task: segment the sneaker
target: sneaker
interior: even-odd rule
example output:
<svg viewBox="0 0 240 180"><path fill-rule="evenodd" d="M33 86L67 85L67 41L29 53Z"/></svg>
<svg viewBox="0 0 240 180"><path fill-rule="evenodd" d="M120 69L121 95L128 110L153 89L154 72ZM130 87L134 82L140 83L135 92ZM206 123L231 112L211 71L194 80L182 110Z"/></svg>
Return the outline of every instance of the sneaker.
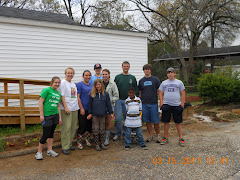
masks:
<svg viewBox="0 0 240 180"><path fill-rule="evenodd" d="M153 136L149 135L146 141L147 142L151 142L153 140Z"/></svg>
<svg viewBox="0 0 240 180"><path fill-rule="evenodd" d="M36 159L39 160L43 160L42 152L37 152L35 156Z"/></svg>
<svg viewBox="0 0 240 180"><path fill-rule="evenodd" d="M126 146L123 148L127 151L130 150L130 146Z"/></svg>
<svg viewBox="0 0 240 180"><path fill-rule="evenodd" d="M179 145L181 146L185 146L185 143L183 138L179 140Z"/></svg>
<svg viewBox="0 0 240 180"><path fill-rule="evenodd" d="M161 143L162 141L162 139L159 133L158 136L156 138L156 143Z"/></svg>
<svg viewBox="0 0 240 180"><path fill-rule="evenodd" d="M141 147L143 150L147 150L148 149L146 145L142 145Z"/></svg>
<svg viewBox="0 0 240 180"><path fill-rule="evenodd" d="M58 155L59 154L52 150L48 151L47 150L47 155L50 156L57 157Z"/></svg>
<svg viewBox="0 0 240 180"><path fill-rule="evenodd" d="M161 142L160 144L163 145L167 144L169 142L167 138L164 137Z"/></svg>
<svg viewBox="0 0 240 180"><path fill-rule="evenodd" d="M136 131L132 131L131 134L131 136L136 136Z"/></svg>
<svg viewBox="0 0 240 180"><path fill-rule="evenodd" d="M120 137L116 135L113 137L113 141L115 141L119 139Z"/></svg>

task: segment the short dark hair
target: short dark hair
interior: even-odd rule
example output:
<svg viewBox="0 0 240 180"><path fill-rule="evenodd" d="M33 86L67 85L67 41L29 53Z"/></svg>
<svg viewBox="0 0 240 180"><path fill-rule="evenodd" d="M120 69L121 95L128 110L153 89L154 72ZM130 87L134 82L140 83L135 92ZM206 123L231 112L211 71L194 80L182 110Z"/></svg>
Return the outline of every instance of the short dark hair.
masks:
<svg viewBox="0 0 240 180"><path fill-rule="evenodd" d="M150 64L146 64L143 66L143 70L148 70L146 69L152 70L152 65Z"/></svg>
<svg viewBox="0 0 240 180"><path fill-rule="evenodd" d="M82 75L83 77L87 71L88 72L89 72L91 76L91 72L89 70L85 70Z"/></svg>
<svg viewBox="0 0 240 180"><path fill-rule="evenodd" d="M128 92L131 91L137 92L136 91L134 87L131 87L128 89Z"/></svg>
<svg viewBox="0 0 240 180"><path fill-rule="evenodd" d="M123 64L129 64L130 67L130 63L128 61L124 61L122 64L123 67Z"/></svg>
<svg viewBox="0 0 240 180"><path fill-rule="evenodd" d="M111 72L107 69L103 69L102 72L104 71L108 73L109 75L110 73Z"/></svg>

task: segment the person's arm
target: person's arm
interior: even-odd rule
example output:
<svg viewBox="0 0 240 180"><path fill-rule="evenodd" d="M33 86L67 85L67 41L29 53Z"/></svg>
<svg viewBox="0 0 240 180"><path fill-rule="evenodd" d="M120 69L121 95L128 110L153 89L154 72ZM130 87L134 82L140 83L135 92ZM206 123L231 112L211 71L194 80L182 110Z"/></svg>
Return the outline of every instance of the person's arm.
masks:
<svg viewBox="0 0 240 180"><path fill-rule="evenodd" d="M139 89L139 98L141 98L141 91Z"/></svg>
<svg viewBox="0 0 240 180"><path fill-rule="evenodd" d="M141 84L142 80L141 78L138 83L138 86L139 96L138 96L141 100L141 94L142 88Z"/></svg>
<svg viewBox="0 0 240 180"><path fill-rule="evenodd" d="M113 94L113 103L115 103L118 99L119 101L119 93L116 83L113 83L113 89L112 94L113 92L112 96Z"/></svg>
<svg viewBox="0 0 240 180"><path fill-rule="evenodd" d="M113 112L110 99L109 95L106 91L105 93L106 97L106 105L107 109L110 114L113 114Z"/></svg>
<svg viewBox="0 0 240 180"><path fill-rule="evenodd" d="M160 101L159 106L160 110L163 104L163 100L164 92L160 90L158 90L159 99Z"/></svg>
<svg viewBox="0 0 240 180"><path fill-rule="evenodd" d="M92 105L93 97L92 99L91 95L89 95L89 100L88 111L89 115L87 117L88 120L92 118Z"/></svg>
<svg viewBox="0 0 240 180"><path fill-rule="evenodd" d="M70 113L70 111L67 106L66 101L64 96L61 96L61 101L64 107L65 111L65 113L69 115Z"/></svg>
<svg viewBox="0 0 240 180"><path fill-rule="evenodd" d="M135 88L136 92L136 96L139 96L138 86L137 85L137 81L134 75L133 86Z"/></svg>
<svg viewBox="0 0 240 180"><path fill-rule="evenodd" d="M125 102L126 112L128 112L128 106L126 102L128 101L126 99Z"/></svg>
<svg viewBox="0 0 240 180"><path fill-rule="evenodd" d="M44 120L44 116L43 103L45 100L45 99L40 96L39 102L39 106L40 118L40 119L41 124Z"/></svg>
<svg viewBox="0 0 240 180"><path fill-rule="evenodd" d="M85 115L85 111L81 102L80 95L81 94L77 94L78 102L78 104L80 109L80 113L83 117Z"/></svg>
<svg viewBox="0 0 240 180"><path fill-rule="evenodd" d="M62 123L61 115L60 102L58 105L59 117L59 125L63 124Z"/></svg>
<svg viewBox="0 0 240 180"><path fill-rule="evenodd" d="M181 94L181 105L184 109L185 97L185 89L180 92Z"/></svg>
<svg viewBox="0 0 240 180"><path fill-rule="evenodd" d="M107 109L111 116L112 120L116 119L115 118L115 117L113 113L112 107L109 94L105 92L106 98L106 103Z"/></svg>
<svg viewBox="0 0 240 180"><path fill-rule="evenodd" d="M142 119L142 101L140 99L139 108L139 114Z"/></svg>

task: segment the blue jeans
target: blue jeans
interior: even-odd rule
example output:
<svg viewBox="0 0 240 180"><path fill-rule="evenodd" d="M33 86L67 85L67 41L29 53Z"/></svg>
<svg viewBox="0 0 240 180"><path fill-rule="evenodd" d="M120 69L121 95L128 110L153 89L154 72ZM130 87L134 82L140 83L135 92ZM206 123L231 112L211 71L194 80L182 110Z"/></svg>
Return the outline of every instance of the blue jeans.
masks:
<svg viewBox="0 0 240 180"><path fill-rule="evenodd" d="M116 102L115 109L115 135L119 137L121 136L121 128L122 114L123 116L123 122L125 121L126 117L126 111L125 100L119 100ZM123 125L123 136L125 135L125 131L126 127L124 126L124 122Z"/></svg>
<svg viewBox="0 0 240 180"><path fill-rule="evenodd" d="M131 142L131 135L132 129L135 129L136 131L136 133L138 140L140 146L146 145L145 144L143 136L142 127L133 128L127 127L126 126L126 130L125 133L126 131L125 142L125 146L130 146Z"/></svg>
<svg viewBox="0 0 240 180"><path fill-rule="evenodd" d="M159 124L160 122L159 114L158 109L158 104L142 104L142 122L144 123L148 123Z"/></svg>

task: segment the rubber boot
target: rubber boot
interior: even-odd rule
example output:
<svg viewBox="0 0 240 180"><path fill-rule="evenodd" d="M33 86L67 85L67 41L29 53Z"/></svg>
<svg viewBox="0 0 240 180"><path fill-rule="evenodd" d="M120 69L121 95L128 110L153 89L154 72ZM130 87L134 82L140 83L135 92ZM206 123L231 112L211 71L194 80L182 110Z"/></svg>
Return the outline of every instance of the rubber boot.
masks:
<svg viewBox="0 0 240 180"><path fill-rule="evenodd" d="M109 145L109 142L110 132L111 131L107 130L105 132L105 140L104 145L107 146Z"/></svg>
<svg viewBox="0 0 240 180"><path fill-rule="evenodd" d="M100 146L102 149L103 150L107 150L107 149L104 145L105 135L104 134L100 134Z"/></svg>
<svg viewBox="0 0 240 180"><path fill-rule="evenodd" d="M87 131L85 133L85 137L86 145L89 147L91 147L90 138L91 134Z"/></svg>
<svg viewBox="0 0 240 180"><path fill-rule="evenodd" d="M81 134L78 134L77 137L77 146L79 150L82 150L83 149L82 140L83 138Z"/></svg>
<svg viewBox="0 0 240 180"><path fill-rule="evenodd" d="M102 150L100 147L99 134L95 135L94 135L95 149L95 150L100 151Z"/></svg>

